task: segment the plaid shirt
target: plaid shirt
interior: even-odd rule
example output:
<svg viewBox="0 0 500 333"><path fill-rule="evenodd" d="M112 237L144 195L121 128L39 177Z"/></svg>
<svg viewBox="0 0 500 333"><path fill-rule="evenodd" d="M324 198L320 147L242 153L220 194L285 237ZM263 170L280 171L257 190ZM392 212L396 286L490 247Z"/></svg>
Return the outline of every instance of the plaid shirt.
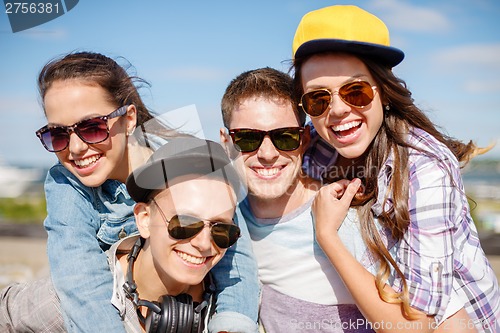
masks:
<svg viewBox="0 0 500 333"><path fill-rule="evenodd" d="M497 279L481 247L476 228L471 216L460 173L459 163L449 149L426 132L420 129L415 129L408 135L408 143L425 151L410 149L409 168L409 201L410 225L402 240L396 244L395 258L406 279L409 289L411 306L430 315L434 315L437 323L441 321L453 293L465 307L471 319L470 326L473 322L480 332L500 332L500 293ZM323 179L329 167L334 164L338 154L311 128L311 145L304 155L303 169L310 176L317 179ZM378 198L372 209L375 219L384 210L388 210L394 204L388 189L394 165L393 157L391 154L378 174ZM395 290L402 291L402 281L393 273L389 281ZM381 207L387 196L385 207ZM386 235L391 233L381 232Z"/></svg>

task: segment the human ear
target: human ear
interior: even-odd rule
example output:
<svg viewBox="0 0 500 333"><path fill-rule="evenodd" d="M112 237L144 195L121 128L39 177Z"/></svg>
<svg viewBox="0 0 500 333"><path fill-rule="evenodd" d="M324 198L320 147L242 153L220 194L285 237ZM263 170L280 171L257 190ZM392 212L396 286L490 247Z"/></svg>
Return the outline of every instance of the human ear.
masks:
<svg viewBox="0 0 500 333"><path fill-rule="evenodd" d="M149 205L145 203L139 202L134 207L134 213L137 227L141 236L146 239L150 237L150 233L151 209Z"/></svg>
<svg viewBox="0 0 500 333"><path fill-rule="evenodd" d="M240 154L238 150L236 150L232 140L228 133L226 131L224 127L223 127L221 128L220 129L220 142L229 158L233 160L234 160L241 155Z"/></svg>
<svg viewBox="0 0 500 333"><path fill-rule="evenodd" d="M137 110L134 104L127 106L127 112L125 116L126 116L127 126L126 131L127 129L127 136L131 135L135 129L137 121Z"/></svg>
<svg viewBox="0 0 500 333"><path fill-rule="evenodd" d="M224 127L221 127L220 130L220 140L221 144L224 148L229 157L229 153L228 148L227 146L230 141L229 140L228 134L226 132Z"/></svg>

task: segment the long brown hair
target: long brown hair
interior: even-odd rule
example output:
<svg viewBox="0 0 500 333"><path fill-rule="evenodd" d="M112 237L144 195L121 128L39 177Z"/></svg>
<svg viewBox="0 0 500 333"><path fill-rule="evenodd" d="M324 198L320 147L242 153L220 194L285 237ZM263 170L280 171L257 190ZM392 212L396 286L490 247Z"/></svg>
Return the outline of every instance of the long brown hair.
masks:
<svg viewBox="0 0 500 333"><path fill-rule="evenodd" d="M449 148L463 166L475 155L483 153L486 149L480 149L471 141L464 143L442 133L423 112L414 103L411 92L407 88L406 83L394 75L391 69L368 58L359 56L367 67L375 81L382 100L382 104L388 106L384 111L384 120L377 134L365 154L364 167L364 193L353 200L353 205L356 205L360 219L362 236L370 251L375 257L380 259L380 267L376 277L376 286L383 300L390 303L401 303L403 312L407 318L414 318L409 303L409 292L405 277L390 254L382 240L375 222L372 207L377 202L378 194L378 174L383 171L384 164L392 153L394 160L394 167L381 207L392 207L388 210L384 210L377 217L381 225L390 231L392 238L396 241L401 241L410 224L410 218L408 205L409 193L409 162L410 149L414 149L438 159L441 157L408 144L406 137L412 128L419 128L425 131ZM293 67L295 96L301 96L303 92L301 73L301 67L308 58L294 59ZM391 273L391 266L403 283L402 293L387 293L383 289ZM392 200L392 205L385 205L388 200Z"/></svg>
<svg viewBox="0 0 500 333"><path fill-rule="evenodd" d="M133 104L137 111L137 121L136 126L141 127L144 134L146 131L143 124L147 123L147 129L148 133L166 137L176 136L180 135L178 132L168 127L156 120L155 116L151 113L144 103L137 89L151 86L148 82L137 76L127 73L134 68L125 58L121 57L126 63L122 68L116 61L100 53L88 52L75 52L51 60L41 70L38 77L38 88L42 104L45 110L44 101L45 95L55 81L78 80L91 85L95 85L99 86L105 90L110 102L116 107ZM138 142L143 142L140 137Z"/></svg>

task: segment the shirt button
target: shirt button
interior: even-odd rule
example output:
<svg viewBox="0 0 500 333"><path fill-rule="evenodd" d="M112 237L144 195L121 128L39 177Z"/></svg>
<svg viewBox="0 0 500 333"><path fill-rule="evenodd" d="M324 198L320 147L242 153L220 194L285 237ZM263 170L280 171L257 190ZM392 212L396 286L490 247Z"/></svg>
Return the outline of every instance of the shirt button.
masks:
<svg viewBox="0 0 500 333"><path fill-rule="evenodd" d="M127 235L127 234L124 229L125 228L122 228L118 235L119 239L122 239L126 237Z"/></svg>

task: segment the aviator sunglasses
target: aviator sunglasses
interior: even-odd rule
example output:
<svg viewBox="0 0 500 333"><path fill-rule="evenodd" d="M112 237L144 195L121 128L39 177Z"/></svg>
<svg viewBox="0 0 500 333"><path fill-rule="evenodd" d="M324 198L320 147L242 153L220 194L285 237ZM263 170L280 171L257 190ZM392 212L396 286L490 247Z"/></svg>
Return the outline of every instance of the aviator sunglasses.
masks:
<svg viewBox="0 0 500 333"><path fill-rule="evenodd" d="M363 108L369 105L373 100L376 87L365 81L358 80L356 81L347 83L340 87L338 91L332 92L327 89L320 89L307 92L303 94L299 104L308 115L312 117L317 117L322 115L329 107L334 94L338 94L342 101L351 106L357 108Z"/></svg>
<svg viewBox="0 0 500 333"><path fill-rule="evenodd" d="M229 133L237 149L242 152L252 152L258 149L261 145L265 136L269 135L271 141L276 148L283 151L291 151L297 149L300 145L301 135L305 129L301 127L287 127L285 128L281 128L265 131L254 129L247 129L245 128L229 130Z"/></svg>
<svg viewBox="0 0 500 333"><path fill-rule="evenodd" d="M171 237L178 240L190 239L200 233L205 228L205 222L199 218L186 215L174 215L169 221L159 206L153 198L152 200L157 207L160 214L167 225L168 232ZM228 248L236 242L240 236L240 229L237 225L229 223L210 221L209 223L211 236L215 244L222 249Z"/></svg>
<svg viewBox="0 0 500 333"><path fill-rule="evenodd" d="M45 148L50 152L58 152L67 148L69 144L71 131L72 132L76 133L81 140L88 144L95 144L105 141L109 136L109 129L107 121L113 118L122 116L126 113L128 105L125 105L107 115L86 119L69 126L51 126L47 125L39 129L36 134Z"/></svg>

